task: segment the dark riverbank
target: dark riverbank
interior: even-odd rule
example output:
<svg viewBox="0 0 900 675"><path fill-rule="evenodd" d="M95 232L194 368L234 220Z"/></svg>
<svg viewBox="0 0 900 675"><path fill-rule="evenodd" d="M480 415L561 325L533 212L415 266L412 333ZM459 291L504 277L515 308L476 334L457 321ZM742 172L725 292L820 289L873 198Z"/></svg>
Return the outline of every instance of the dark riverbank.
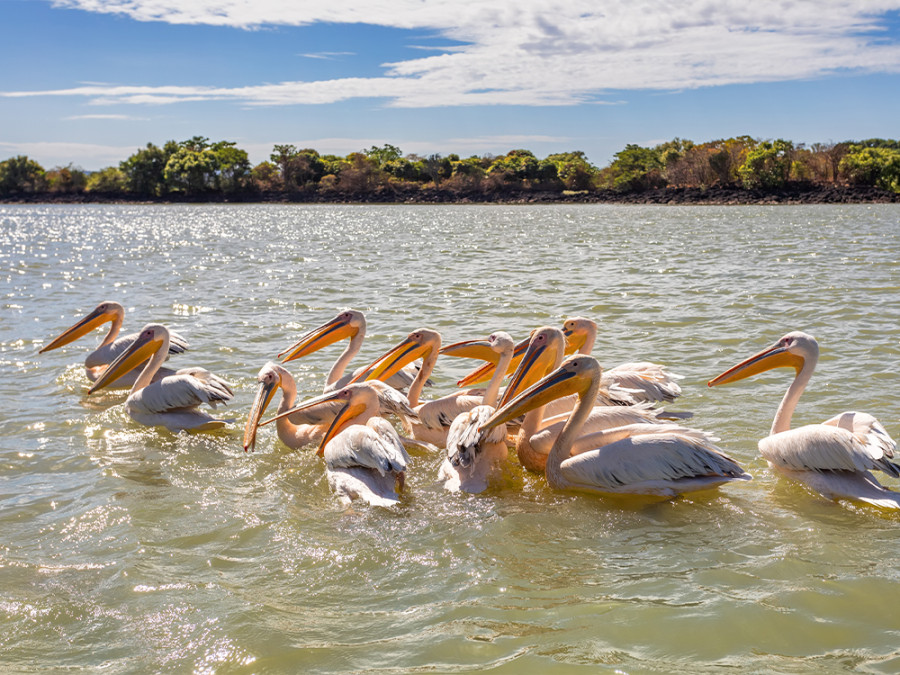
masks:
<svg viewBox="0 0 900 675"><path fill-rule="evenodd" d="M738 187L668 188L627 193L608 191L566 192L531 190L476 191L462 192L432 188L410 189L380 188L370 192L349 193L313 191L290 193L252 193L237 195L209 194L191 196L174 194L159 198L135 199L133 195L86 192L76 193L33 193L0 199L0 203L46 203L57 204L98 203L300 203L323 204L327 203L462 204L487 203L514 204L593 203L628 204L702 205L885 203L900 203L900 194L873 187L829 185L825 186L789 185L776 190L755 190Z"/></svg>

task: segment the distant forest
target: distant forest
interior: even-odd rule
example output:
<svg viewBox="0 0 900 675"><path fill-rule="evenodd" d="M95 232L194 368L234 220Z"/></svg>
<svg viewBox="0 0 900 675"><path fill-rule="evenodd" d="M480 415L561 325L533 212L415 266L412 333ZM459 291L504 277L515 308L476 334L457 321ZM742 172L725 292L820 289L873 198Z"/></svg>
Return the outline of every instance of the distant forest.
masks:
<svg viewBox="0 0 900 675"><path fill-rule="evenodd" d="M91 173L72 165L48 169L24 155L0 161L0 199L11 201L318 201L502 201L534 194L565 197L601 195L625 197L678 189L746 191L759 196L788 189L867 188L888 194L891 202L900 192L900 141L875 139L805 146L785 140L759 140L746 136L700 143L678 138L649 148L630 144L616 154L608 166L600 168L590 163L581 151L551 154L541 160L528 150L515 149L502 156L404 155L398 147L388 144L344 156L330 155L289 145L275 145L268 160L254 166L237 143L196 136L183 142L170 141L159 147L150 143L118 164Z"/></svg>

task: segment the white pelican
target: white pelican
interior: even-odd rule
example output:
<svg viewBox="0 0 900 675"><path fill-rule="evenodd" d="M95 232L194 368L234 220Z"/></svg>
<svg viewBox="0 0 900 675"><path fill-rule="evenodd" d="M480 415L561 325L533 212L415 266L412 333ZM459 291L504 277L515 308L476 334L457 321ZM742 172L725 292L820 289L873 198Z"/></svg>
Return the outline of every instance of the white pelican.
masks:
<svg viewBox="0 0 900 675"><path fill-rule="evenodd" d="M170 333L165 326L158 324L147 324L132 345L112 362L91 387L89 394L109 385L122 375L146 362L130 391L125 403L126 410L131 417L140 423L149 426L162 426L173 432L181 430L206 431L220 428L227 424L226 420L216 419L198 408L204 402L214 407L219 403L224 403L234 398L230 384L202 368L184 368L155 382L151 381L167 356L170 342Z"/></svg>
<svg viewBox="0 0 900 675"><path fill-rule="evenodd" d="M106 301L99 304L92 311L39 350L40 354L61 347L74 341L108 322L111 324L106 335L96 349L85 357L85 369L88 379L92 382L96 381L108 365L134 342L139 333L118 337L124 320L125 312L124 308L120 303L113 301ZM181 336L174 332L170 332L169 354L181 354L188 348L188 344ZM132 371L108 385L113 388L130 388L137 376L138 371ZM174 374L174 370L167 368L160 368L155 379Z"/></svg>
<svg viewBox="0 0 900 675"><path fill-rule="evenodd" d="M874 417L866 413L844 412L820 424L813 424L791 429L791 420L797 404L815 369L819 353L817 341L810 335L797 331L787 334L774 344L726 371L707 383L710 387L735 381L778 367L793 367L796 373L776 412L769 436L760 440L758 446L761 454L774 469L807 485L825 497L834 500L845 499L858 501L886 508L900 509L900 494L882 486L869 471L878 469L894 477L900 477L900 468L891 462L896 443Z"/></svg>
<svg viewBox="0 0 900 675"><path fill-rule="evenodd" d="M349 309L341 312L334 318L302 336L295 344L278 355L285 363L306 356L343 339L350 338L348 345L333 364L326 378L324 391L328 392L345 386L361 369L351 374L345 374L346 369L352 359L361 349L366 333L366 320L363 312ZM405 390L415 378L415 368L407 368L396 373L388 380L388 384L399 390Z"/></svg>
<svg viewBox="0 0 900 675"><path fill-rule="evenodd" d="M270 361L262 367L257 376L258 388L245 428L244 441L244 450L255 449L256 435L262 416L274 397L278 389L282 389L282 398L275 416L277 434L282 443L293 449L299 449L321 441L341 405L335 402L332 406L321 405L297 411L292 411L297 399L296 383L292 375L282 366ZM415 412L409 407L407 398L380 380L369 383L378 394L381 410L405 418L415 419Z"/></svg>
<svg viewBox="0 0 900 675"><path fill-rule="evenodd" d="M396 431L388 421L379 416L380 404L376 389L366 382L348 385L305 402L278 416L283 417L295 412L336 402L341 405L317 452L325 458L327 480L332 490L346 506L356 498L376 506L391 506L400 501L394 487L399 484L402 490L409 457Z"/></svg>
<svg viewBox="0 0 900 675"><path fill-rule="evenodd" d="M468 411L481 403L482 396L475 396L462 391L434 400L419 404L419 397L433 370L441 349L441 335L433 330L422 328L408 335L406 339L377 359L356 377L354 381L385 380L415 359L422 358L421 368L409 388L407 395L410 404L418 415L419 422L407 425L409 433L417 440L433 444L441 448L446 447L447 437L451 423L460 414Z"/></svg>
<svg viewBox="0 0 900 675"><path fill-rule="evenodd" d="M551 487L580 490L610 495L649 495L670 497L688 492L713 488L730 481L750 478L737 463L719 450L705 433L672 425L656 425L634 424L606 430L577 438L590 413L600 385L601 371L599 363L592 356L579 355L570 357L556 370L500 408L481 429L485 434L493 427L558 397L576 393L580 400L554 442L546 463L546 478Z"/></svg>
<svg viewBox="0 0 900 675"><path fill-rule="evenodd" d="M577 401L577 395L554 400L545 405L537 407L527 413L516 438L516 451L520 464L529 471L544 473L548 455L554 442L562 430ZM544 376L560 366L564 357L565 337L562 330L554 327L546 326L533 331L528 347L501 400L501 406L531 386ZM586 434L631 424L665 424L647 404L626 406L616 405L594 405L581 431Z"/></svg>
<svg viewBox="0 0 900 675"><path fill-rule="evenodd" d="M296 402L297 393L296 382L290 373L283 367L270 361L262 367L257 376L258 388L246 425L243 444L244 450L255 449L256 434L262 415L280 388L282 392L282 398L277 411L280 414L290 410ZM337 411L337 406L333 411L323 410L319 420L305 423L297 423L288 416L278 418L276 424L277 434L282 443L293 449L297 449L320 442Z"/></svg>
<svg viewBox="0 0 900 675"><path fill-rule="evenodd" d="M677 382L682 376L668 372L664 366L648 362L628 362L603 371L603 382L613 396L616 403L648 402L652 403L671 402L681 395L681 389ZM597 325L595 321L580 316L565 320L563 330L567 340L566 353L591 354L597 335ZM616 398L615 393L624 389L630 396Z"/></svg>
<svg viewBox="0 0 900 675"><path fill-rule="evenodd" d="M447 455L439 471L439 478L446 490L476 493L486 490L491 477L499 471L499 463L506 459L508 452L506 442L507 429L505 424L498 425L482 438L477 429L489 419L496 409L500 388L508 363L512 360L515 345L508 333L500 331L493 334L486 340L475 340L456 343L441 350L441 354L475 358L497 359L497 366L483 396L481 404L455 418L450 427L447 439ZM484 355L481 350L488 350Z"/></svg>

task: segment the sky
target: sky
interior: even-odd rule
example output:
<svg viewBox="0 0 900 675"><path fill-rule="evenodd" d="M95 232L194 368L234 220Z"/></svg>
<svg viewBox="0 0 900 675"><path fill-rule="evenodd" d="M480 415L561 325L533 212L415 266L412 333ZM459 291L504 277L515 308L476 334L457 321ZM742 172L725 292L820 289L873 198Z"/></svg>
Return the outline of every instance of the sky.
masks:
<svg viewBox="0 0 900 675"><path fill-rule="evenodd" d="M0 159L25 154L47 168L72 164L90 171L116 165L143 146L198 136L236 142L254 164L267 160L275 143L340 155L390 143L406 154L500 155L522 147L542 156L581 149L596 166L606 166L628 143L650 146L678 137L699 143L742 135L808 144L900 136L900 0L337 0L0 0Z"/></svg>

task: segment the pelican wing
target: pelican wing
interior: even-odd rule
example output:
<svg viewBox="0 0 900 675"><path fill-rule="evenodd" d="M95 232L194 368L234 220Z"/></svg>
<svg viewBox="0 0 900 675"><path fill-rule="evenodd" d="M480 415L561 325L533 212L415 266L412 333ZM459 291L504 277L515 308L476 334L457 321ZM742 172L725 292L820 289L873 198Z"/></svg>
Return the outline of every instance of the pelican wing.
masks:
<svg viewBox="0 0 900 675"><path fill-rule="evenodd" d="M368 384L375 389L378 396L381 414L393 414L400 418L414 422L418 421L418 416L415 410L411 408L407 397L388 383L377 380L372 380Z"/></svg>
<svg viewBox="0 0 900 675"><path fill-rule="evenodd" d="M637 433L594 450L581 453L562 462L560 469L563 477L574 485L610 493L637 491L647 492L649 487L657 494L678 494L678 481L708 478L747 478L747 475L739 465L709 442L702 433L688 434L664 430L665 426L647 428L652 433Z"/></svg>
<svg viewBox="0 0 900 675"><path fill-rule="evenodd" d="M416 409L422 426L432 429L439 430L448 428L458 416L481 404L482 397L461 393L457 395L451 395L419 405Z"/></svg>
<svg viewBox="0 0 900 675"><path fill-rule="evenodd" d="M382 418L372 418L366 425L351 425L332 439L325 448L324 455L327 465L333 469L359 467L375 470L382 475L392 472L399 473L405 471L409 461L409 457L392 425Z"/></svg>
<svg viewBox="0 0 900 675"><path fill-rule="evenodd" d="M617 390L626 390L635 401L645 402L671 402L681 395L681 389L676 380L682 377L668 372L664 366L647 362L625 363L603 372L601 383L607 387L613 395Z"/></svg>
<svg viewBox="0 0 900 675"><path fill-rule="evenodd" d="M633 406L594 406L581 431L582 435L576 442L572 454L576 454L582 446L581 440L594 433L619 427L638 424L657 425L664 429L672 430L673 426L664 420L658 419L657 412L652 410L647 403ZM569 412L542 420L541 429L530 438L530 444L536 452L547 455L569 416Z"/></svg>
<svg viewBox="0 0 900 675"><path fill-rule="evenodd" d="M466 412L458 415L449 428L446 448L449 461L454 466L468 467L475 461L484 443L499 443L504 441L506 437L506 425L502 424L492 428L485 435L479 432L479 427L486 423L496 410L491 406L479 405Z"/></svg>
<svg viewBox="0 0 900 675"><path fill-rule="evenodd" d="M876 469L900 478L900 468L890 462L896 444L874 417L863 413L844 413L821 424L808 425L775 434L759 440L759 449L764 458L779 468L795 471L844 471L859 472Z"/></svg>
<svg viewBox="0 0 900 675"><path fill-rule="evenodd" d="M140 412L149 413L164 413L173 410L196 407L206 402L214 407L219 403L225 403L233 398L233 392L229 383L202 368L186 368L178 370L174 375L162 379L130 395L128 400L131 407Z"/></svg>

